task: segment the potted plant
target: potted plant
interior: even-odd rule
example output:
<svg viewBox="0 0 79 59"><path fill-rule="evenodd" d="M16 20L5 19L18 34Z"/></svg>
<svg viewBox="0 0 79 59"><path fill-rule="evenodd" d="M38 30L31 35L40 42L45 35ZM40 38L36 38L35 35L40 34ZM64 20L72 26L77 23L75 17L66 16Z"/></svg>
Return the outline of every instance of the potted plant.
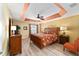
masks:
<svg viewBox="0 0 79 59"><path fill-rule="evenodd" d="M16 34L20 34L20 31L19 30L21 29L19 25L16 25Z"/></svg>

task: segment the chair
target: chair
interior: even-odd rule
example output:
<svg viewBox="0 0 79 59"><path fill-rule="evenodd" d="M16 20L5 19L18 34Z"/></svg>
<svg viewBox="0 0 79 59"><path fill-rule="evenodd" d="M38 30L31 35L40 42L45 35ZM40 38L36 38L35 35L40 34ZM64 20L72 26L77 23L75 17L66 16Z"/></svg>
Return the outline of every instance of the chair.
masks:
<svg viewBox="0 0 79 59"><path fill-rule="evenodd" d="M69 50L69 51L77 54L78 56L79 54L79 37L78 39L73 42L75 43L65 43L63 49L65 52L65 48Z"/></svg>

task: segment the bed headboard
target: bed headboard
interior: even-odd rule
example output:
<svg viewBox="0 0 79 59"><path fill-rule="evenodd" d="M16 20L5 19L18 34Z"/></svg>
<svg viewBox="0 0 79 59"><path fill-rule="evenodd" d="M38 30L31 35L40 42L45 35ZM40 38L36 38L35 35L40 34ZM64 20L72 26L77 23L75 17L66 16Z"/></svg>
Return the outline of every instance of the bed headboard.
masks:
<svg viewBox="0 0 79 59"><path fill-rule="evenodd" d="M44 29L44 33L50 34L54 33L58 34L60 30L59 27L53 27L51 28L46 28Z"/></svg>

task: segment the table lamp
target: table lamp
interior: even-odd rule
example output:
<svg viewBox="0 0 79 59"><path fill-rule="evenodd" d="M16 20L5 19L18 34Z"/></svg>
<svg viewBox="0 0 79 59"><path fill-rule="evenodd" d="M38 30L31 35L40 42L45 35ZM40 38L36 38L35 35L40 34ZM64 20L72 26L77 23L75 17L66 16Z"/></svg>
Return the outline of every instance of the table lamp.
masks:
<svg viewBox="0 0 79 59"><path fill-rule="evenodd" d="M67 34L64 32L68 29L67 28L66 26L62 26L61 28L60 26L60 31L63 31L63 35Z"/></svg>
<svg viewBox="0 0 79 59"><path fill-rule="evenodd" d="M15 35L16 27L17 26L11 26L12 34Z"/></svg>

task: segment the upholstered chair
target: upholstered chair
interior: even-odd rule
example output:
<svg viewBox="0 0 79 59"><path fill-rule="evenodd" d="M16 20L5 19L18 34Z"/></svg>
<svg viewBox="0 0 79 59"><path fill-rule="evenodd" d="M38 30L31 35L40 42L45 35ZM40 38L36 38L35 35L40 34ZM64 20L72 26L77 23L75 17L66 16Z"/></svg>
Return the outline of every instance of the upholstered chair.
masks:
<svg viewBox="0 0 79 59"><path fill-rule="evenodd" d="M69 51L77 54L78 56L79 54L79 38L75 40L74 43L65 43L63 47L64 52L65 50L65 48L69 50Z"/></svg>

